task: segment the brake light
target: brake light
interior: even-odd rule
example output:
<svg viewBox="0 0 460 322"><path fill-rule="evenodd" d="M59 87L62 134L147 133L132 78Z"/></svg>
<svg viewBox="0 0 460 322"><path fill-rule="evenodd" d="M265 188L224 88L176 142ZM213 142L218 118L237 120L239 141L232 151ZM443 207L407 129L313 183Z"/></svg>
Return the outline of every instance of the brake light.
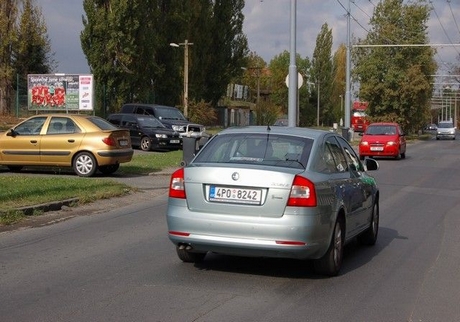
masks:
<svg viewBox="0 0 460 322"><path fill-rule="evenodd" d="M289 198L286 206L305 207L317 207L317 201L315 187L314 183L304 177L300 176L295 176L292 186Z"/></svg>
<svg viewBox="0 0 460 322"><path fill-rule="evenodd" d="M186 199L186 196L184 182L184 170L185 169L181 168L177 170L171 175L169 190L169 197L174 198Z"/></svg>
<svg viewBox="0 0 460 322"><path fill-rule="evenodd" d="M107 138L103 138L102 140L106 145L111 146L116 146L116 142L114 138L110 137L105 137Z"/></svg>

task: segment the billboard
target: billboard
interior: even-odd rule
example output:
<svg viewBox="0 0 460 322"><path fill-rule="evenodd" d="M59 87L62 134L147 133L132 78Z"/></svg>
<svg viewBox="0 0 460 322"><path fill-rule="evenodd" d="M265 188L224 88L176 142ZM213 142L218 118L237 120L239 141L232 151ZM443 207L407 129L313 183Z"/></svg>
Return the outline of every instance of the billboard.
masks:
<svg viewBox="0 0 460 322"><path fill-rule="evenodd" d="M28 110L60 111L64 110L75 111L93 111L93 75L77 75L55 74L28 74Z"/></svg>

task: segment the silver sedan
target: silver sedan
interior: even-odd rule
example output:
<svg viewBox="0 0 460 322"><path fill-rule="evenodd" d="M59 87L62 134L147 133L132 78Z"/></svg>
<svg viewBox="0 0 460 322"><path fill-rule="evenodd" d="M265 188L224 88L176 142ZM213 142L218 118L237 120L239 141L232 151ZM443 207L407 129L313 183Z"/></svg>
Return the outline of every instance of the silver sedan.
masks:
<svg viewBox="0 0 460 322"><path fill-rule="evenodd" d="M378 163L368 157L362 162L347 141L335 133L304 128L253 126L226 129L211 138L188 165L178 170L171 176L167 214L167 221L170 240L175 244L178 257L185 262L198 262L203 260L208 252L241 256L287 258L303 260L314 260L314 266L318 273L331 276L338 274L342 264L344 245L354 238L367 245L374 245L377 239L379 220L379 191L375 181L366 171L378 169Z"/></svg>

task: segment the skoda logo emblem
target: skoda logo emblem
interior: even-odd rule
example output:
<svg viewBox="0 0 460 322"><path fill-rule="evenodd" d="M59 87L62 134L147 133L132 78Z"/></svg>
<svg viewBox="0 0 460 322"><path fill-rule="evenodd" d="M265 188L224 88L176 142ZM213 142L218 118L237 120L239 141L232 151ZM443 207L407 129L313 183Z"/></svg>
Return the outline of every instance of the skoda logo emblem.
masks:
<svg viewBox="0 0 460 322"><path fill-rule="evenodd" d="M236 181L239 179L239 174L236 172L234 172L231 177L232 177L233 180Z"/></svg>

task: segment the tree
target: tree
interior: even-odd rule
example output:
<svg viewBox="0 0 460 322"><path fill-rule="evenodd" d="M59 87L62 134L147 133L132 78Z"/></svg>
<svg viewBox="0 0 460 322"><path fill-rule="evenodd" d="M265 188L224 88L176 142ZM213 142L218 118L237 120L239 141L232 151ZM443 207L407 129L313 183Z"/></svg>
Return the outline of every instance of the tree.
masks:
<svg viewBox="0 0 460 322"><path fill-rule="evenodd" d="M344 121L344 116L345 112L344 110L345 106L344 102L345 98L346 76L346 46L343 44L341 44L335 53L333 59L333 81L331 101L332 103L332 114L334 120L340 120Z"/></svg>
<svg viewBox="0 0 460 322"><path fill-rule="evenodd" d="M18 11L17 5L17 1L13 0L3 0L0 4L0 114L7 114L11 111L12 101L12 81L14 74L14 70L12 62L12 59L14 51L14 46L17 41L17 27L16 23Z"/></svg>
<svg viewBox="0 0 460 322"><path fill-rule="evenodd" d="M271 61L269 65L271 76L271 101L276 105L281 107L283 113L287 115L288 109L288 100L289 90L286 84L286 78L289 73L290 55L289 51L284 51L284 52L274 57ZM298 53L296 56L296 64L298 73L300 73L304 80L304 84L298 91L298 117L300 126L304 126L311 125L313 116L312 109L308 102L310 95L310 87L306 84L310 71L310 62L308 58L303 59Z"/></svg>
<svg viewBox="0 0 460 322"><path fill-rule="evenodd" d="M333 106L331 101L332 87L332 73L333 65L331 57L332 53L332 30L328 27L327 23L322 25L321 30L316 39L316 45L313 53L310 82L315 83L315 92L316 100L319 92L319 115L319 119L316 123L329 125L338 120L334 117Z"/></svg>
<svg viewBox="0 0 460 322"><path fill-rule="evenodd" d="M24 83L28 74L37 73L49 73L54 69L55 65L45 22L39 7L35 5L34 0L5 0L0 3L0 114L7 114L11 112L11 108L13 104L13 90L19 90L19 84L16 84L17 74L21 77Z"/></svg>
<svg viewBox="0 0 460 322"><path fill-rule="evenodd" d="M54 53L51 52L51 45L50 40L47 34L47 27L39 7L34 6L33 0L24 0L23 7L18 30L18 40L14 64L16 72L24 76L28 74L46 74L52 72L56 66L53 58Z"/></svg>
<svg viewBox="0 0 460 322"><path fill-rule="evenodd" d="M102 106L98 106L105 112L115 111L124 103L128 101L147 101L152 93L159 67L155 62L156 49L161 46L158 41L159 38L155 28L161 28L155 24L160 13L157 1L151 0L142 1L120 0L84 0L83 4L86 16L82 18L84 27L80 37L83 51L87 58L91 70L96 80L96 102L102 102Z"/></svg>
<svg viewBox="0 0 460 322"><path fill-rule="evenodd" d="M436 69L436 64L434 60L434 49L427 47L402 46L404 45L423 44L428 44L427 27L430 10L428 4L425 0L419 0L405 5L402 0L385 0L378 3L370 22L371 30L365 39L359 42L363 45L389 45L384 47L371 47L357 48L354 53L354 58L356 65L354 72L360 85L359 95L361 99L369 102L369 112L373 120L392 120L401 124L406 132L416 132L429 118L430 101L433 88L433 75Z"/></svg>
<svg viewBox="0 0 460 322"><path fill-rule="evenodd" d="M96 80L97 87L96 93L109 109L116 109L126 101L138 101L171 105L181 102L183 71L183 51L171 47L169 43L181 43L186 39L194 45L189 47L189 101L202 101L216 103L225 92L229 80L239 72L247 52L247 41L242 29L244 0L223 1L199 0L184 1L180 0L83 0L86 15L83 19L84 29L81 34L82 47Z"/></svg>

